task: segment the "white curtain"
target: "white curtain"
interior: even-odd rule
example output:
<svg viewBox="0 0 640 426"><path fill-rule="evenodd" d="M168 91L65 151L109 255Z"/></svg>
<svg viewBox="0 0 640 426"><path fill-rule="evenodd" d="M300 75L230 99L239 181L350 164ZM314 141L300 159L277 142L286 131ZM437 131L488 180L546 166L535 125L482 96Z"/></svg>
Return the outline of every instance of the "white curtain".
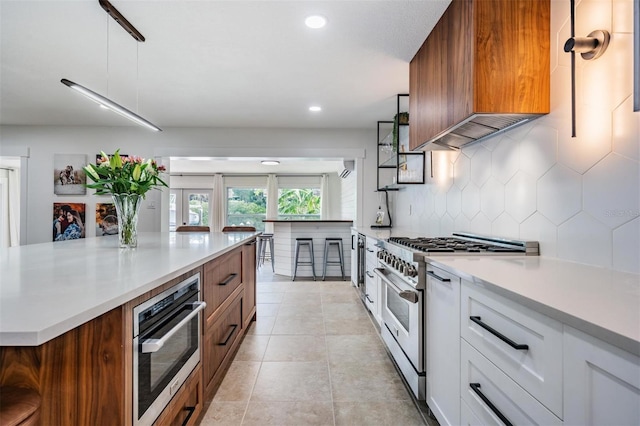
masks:
<svg viewBox="0 0 640 426"><path fill-rule="evenodd" d="M266 218L272 220L277 219L278 215L278 177L274 174L269 174L267 178L267 205ZM273 228L274 228L272 223L265 223L265 233L273 233Z"/></svg>
<svg viewBox="0 0 640 426"><path fill-rule="evenodd" d="M17 246L20 244L18 231L19 225L19 175L17 169L4 170L0 170L0 248Z"/></svg>
<svg viewBox="0 0 640 426"><path fill-rule="evenodd" d="M220 232L225 225L226 221L225 206L225 202L224 179L222 174L216 173L214 176L212 204L211 203L212 215L212 231Z"/></svg>
<svg viewBox="0 0 640 426"><path fill-rule="evenodd" d="M329 178L328 174L323 174L321 178L321 220L330 220L330 207L329 184Z"/></svg>

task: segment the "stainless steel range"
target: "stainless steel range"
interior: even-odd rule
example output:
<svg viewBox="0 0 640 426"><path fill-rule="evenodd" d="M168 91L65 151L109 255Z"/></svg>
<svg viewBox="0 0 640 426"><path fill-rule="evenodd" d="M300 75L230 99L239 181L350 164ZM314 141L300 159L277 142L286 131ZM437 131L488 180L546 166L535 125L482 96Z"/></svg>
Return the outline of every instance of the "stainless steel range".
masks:
<svg viewBox="0 0 640 426"><path fill-rule="evenodd" d="M392 237L387 241L379 241L377 257L380 265L375 271L382 281L382 315L383 325L381 329L382 338L412 391L417 399L424 400L426 396L426 358L425 353L426 332L425 321L426 269L425 256L457 255L476 256L499 255L539 255L539 246L538 242L509 240L464 233L455 233L450 237L425 238Z"/></svg>

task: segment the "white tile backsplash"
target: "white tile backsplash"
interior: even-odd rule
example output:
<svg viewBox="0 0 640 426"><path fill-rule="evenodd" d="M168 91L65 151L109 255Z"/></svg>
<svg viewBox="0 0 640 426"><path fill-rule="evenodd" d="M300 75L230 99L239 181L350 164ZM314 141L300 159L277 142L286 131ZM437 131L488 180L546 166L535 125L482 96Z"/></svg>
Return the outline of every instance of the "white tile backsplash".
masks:
<svg viewBox="0 0 640 426"><path fill-rule="evenodd" d="M457 152L433 152L434 176L426 185L408 186L397 194L397 207L412 203L412 215L404 208L398 208L393 222L430 235L449 235L453 232L467 232L540 241L542 255L608 267L640 274L640 112L632 112L632 42L632 0L583 0L578 4L576 30L577 36L585 36L594 29L613 29L609 50L598 60L588 62L577 57L577 138L571 138L570 57L562 49L569 32L569 1L552 0L551 95L551 113L510 131Z"/></svg>

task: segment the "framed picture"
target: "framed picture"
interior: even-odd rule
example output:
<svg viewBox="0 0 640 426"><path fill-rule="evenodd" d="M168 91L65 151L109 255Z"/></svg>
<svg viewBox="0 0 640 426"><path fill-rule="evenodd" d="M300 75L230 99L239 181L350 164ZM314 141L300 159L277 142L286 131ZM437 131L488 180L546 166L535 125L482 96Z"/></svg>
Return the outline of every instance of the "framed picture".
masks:
<svg viewBox="0 0 640 426"><path fill-rule="evenodd" d="M102 155L100 154L96 154L96 160L95 164L97 165L102 157ZM123 158L128 158L128 155L126 154L120 154L120 157ZM111 156L108 157L111 158Z"/></svg>
<svg viewBox="0 0 640 426"><path fill-rule="evenodd" d="M54 154L54 194L59 195L86 195L86 188L84 185L86 182L86 176L83 168L86 164L87 159L86 155L68 154Z"/></svg>
<svg viewBox="0 0 640 426"><path fill-rule="evenodd" d="M118 226L117 211L113 203L96 203L96 236L114 235L118 235Z"/></svg>
<svg viewBox="0 0 640 426"><path fill-rule="evenodd" d="M53 203L53 241L60 241L85 238L85 203Z"/></svg>

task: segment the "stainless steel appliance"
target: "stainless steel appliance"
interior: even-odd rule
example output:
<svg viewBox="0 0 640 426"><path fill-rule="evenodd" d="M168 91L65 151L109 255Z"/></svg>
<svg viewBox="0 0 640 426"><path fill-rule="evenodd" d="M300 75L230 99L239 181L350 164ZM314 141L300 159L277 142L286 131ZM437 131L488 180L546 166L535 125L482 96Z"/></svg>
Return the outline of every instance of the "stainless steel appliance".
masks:
<svg viewBox="0 0 640 426"><path fill-rule="evenodd" d="M134 425L148 425L152 424L200 361L200 324L199 313L207 304L200 300L200 274L198 273L134 308L133 313L134 338L133 343L133 400Z"/></svg>
<svg viewBox="0 0 640 426"><path fill-rule="evenodd" d="M412 391L417 399L424 400L426 396L426 361L425 292L427 275L425 257L429 256L454 255L480 256L493 255L539 255L539 243L531 241L519 241L488 237L465 233L455 233L449 237L426 238L392 237L387 241L381 241L378 245L380 249L377 254L379 266L375 271L382 281L382 315L383 325L381 329L382 338Z"/></svg>
<svg viewBox="0 0 640 426"><path fill-rule="evenodd" d="M359 290L359 294L362 301L365 302L366 294L366 285L365 281L366 267L366 237L362 234L358 234L357 249L357 285Z"/></svg>

